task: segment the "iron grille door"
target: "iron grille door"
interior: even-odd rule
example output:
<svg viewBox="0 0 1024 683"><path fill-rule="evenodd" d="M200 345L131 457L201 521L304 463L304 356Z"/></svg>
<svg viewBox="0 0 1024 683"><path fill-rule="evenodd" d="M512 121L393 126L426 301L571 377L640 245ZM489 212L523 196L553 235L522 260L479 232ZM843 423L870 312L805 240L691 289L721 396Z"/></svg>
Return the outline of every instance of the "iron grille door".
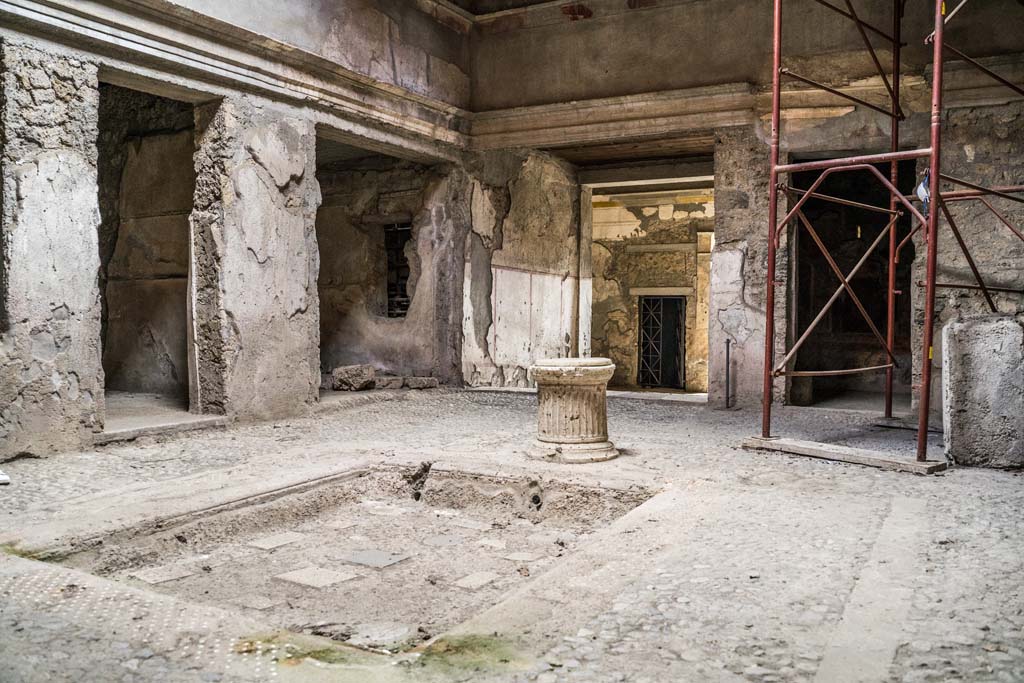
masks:
<svg viewBox="0 0 1024 683"><path fill-rule="evenodd" d="M640 297L640 331L639 372L638 383L642 386L662 386L662 372L664 309L664 300L659 297Z"/></svg>

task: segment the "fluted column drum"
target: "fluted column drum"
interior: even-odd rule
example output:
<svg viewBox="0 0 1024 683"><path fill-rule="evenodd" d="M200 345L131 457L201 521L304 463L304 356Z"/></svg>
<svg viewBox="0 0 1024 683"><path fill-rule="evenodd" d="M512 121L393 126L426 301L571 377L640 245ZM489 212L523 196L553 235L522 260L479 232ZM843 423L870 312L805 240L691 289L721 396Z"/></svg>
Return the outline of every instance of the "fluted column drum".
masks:
<svg viewBox="0 0 1024 683"><path fill-rule="evenodd" d="M608 438L606 392L607 384L614 372L616 366L607 358L563 358L537 361L530 369L530 376L537 385L539 412L537 440L531 452L535 457L562 462L596 462L616 457L618 452Z"/></svg>

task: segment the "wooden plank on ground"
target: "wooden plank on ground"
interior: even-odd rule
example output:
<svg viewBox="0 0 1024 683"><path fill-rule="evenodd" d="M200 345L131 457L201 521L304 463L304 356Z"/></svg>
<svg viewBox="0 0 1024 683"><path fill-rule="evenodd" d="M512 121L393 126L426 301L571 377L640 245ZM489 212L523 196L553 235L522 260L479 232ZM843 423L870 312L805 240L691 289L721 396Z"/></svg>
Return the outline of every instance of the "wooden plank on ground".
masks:
<svg viewBox="0 0 1024 683"><path fill-rule="evenodd" d="M900 458L882 452L824 443L783 438L772 438L752 437L743 441L743 448L770 450L828 460L857 464L889 470L906 472L923 475L935 473L947 469L947 463L933 460L921 462L907 458Z"/></svg>

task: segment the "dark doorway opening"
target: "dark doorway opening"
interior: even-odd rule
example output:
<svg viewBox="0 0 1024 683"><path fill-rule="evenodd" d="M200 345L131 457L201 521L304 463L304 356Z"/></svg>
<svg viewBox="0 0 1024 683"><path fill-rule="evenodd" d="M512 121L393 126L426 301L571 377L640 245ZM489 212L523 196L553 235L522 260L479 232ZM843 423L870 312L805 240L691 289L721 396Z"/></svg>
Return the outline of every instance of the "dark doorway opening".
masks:
<svg viewBox="0 0 1024 683"><path fill-rule="evenodd" d="M797 353L794 366L795 370L833 370L887 365L888 356L850 296L844 291ZM842 272L847 275L889 223L889 214L812 198L805 205L805 215ZM794 273L796 278L794 339L803 334L841 283L818 246L802 225L793 234L791 253L795 255ZM789 401L798 405L824 405L834 407L877 409L881 406L886 372L884 371L836 376L793 377ZM911 268L914 258L914 247L910 242L902 249L896 270L895 354L898 364L894 376L894 395L896 410L909 408L911 377ZM889 241L884 237L850 283L878 330L886 335ZM817 193L888 209L889 192L869 170L831 174L818 189ZM915 185L915 161L901 162L899 190L910 195ZM793 174L794 187L808 189L820 175L818 171ZM898 243L908 234L913 222L906 214L899 219L895 227ZM889 165L876 166L886 178L890 173Z"/></svg>
<svg viewBox="0 0 1024 683"><path fill-rule="evenodd" d="M164 410L188 410L190 382L189 353L191 323L188 304L189 276L191 267L190 224L196 181L194 162L194 105L108 84L99 85L98 192L101 221L99 226L102 358L109 429L123 409L145 402Z"/></svg>
<svg viewBox="0 0 1024 683"><path fill-rule="evenodd" d="M685 333L686 303L684 297L640 296L639 370L637 382L641 387L682 389L685 385Z"/></svg>

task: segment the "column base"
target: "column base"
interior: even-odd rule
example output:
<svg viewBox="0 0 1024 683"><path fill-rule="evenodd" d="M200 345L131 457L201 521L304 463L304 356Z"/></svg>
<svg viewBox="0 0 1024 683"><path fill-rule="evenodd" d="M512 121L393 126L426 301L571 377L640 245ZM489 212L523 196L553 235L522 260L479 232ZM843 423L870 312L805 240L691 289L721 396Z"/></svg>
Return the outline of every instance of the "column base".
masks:
<svg viewBox="0 0 1024 683"><path fill-rule="evenodd" d="M589 463L607 461L617 457L621 454L611 441L578 444L553 443L536 440L527 452L528 457L539 460L562 463Z"/></svg>

